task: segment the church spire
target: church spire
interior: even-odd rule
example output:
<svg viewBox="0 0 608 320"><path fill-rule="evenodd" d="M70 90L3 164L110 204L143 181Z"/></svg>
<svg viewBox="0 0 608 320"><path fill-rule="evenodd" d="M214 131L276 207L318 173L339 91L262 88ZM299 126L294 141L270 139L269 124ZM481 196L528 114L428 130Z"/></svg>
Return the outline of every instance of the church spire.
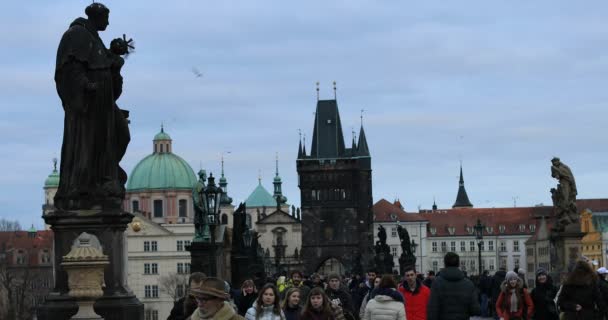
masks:
<svg viewBox="0 0 608 320"><path fill-rule="evenodd" d="M453 206L453 208L469 208L473 207L473 205L470 201L467 194L464 184L462 165L461 163L460 168L460 172L459 187L457 195L457 198Z"/></svg>
<svg viewBox="0 0 608 320"><path fill-rule="evenodd" d="M299 135L299 139L298 154L297 159L302 159L303 157L302 140L302 134L300 129L298 129Z"/></svg>
<svg viewBox="0 0 608 320"><path fill-rule="evenodd" d="M358 146L357 151L357 155L360 156L369 157L370 155L369 148L367 142L366 137L363 126L361 126L359 136Z"/></svg>
<svg viewBox="0 0 608 320"><path fill-rule="evenodd" d="M278 158L278 152L276 153L275 162L275 176L273 182L274 188L274 192L273 196L276 200L277 198L277 203L282 204L286 203L287 202L287 198L286 197L282 195L282 181L279 175Z"/></svg>
<svg viewBox="0 0 608 320"><path fill-rule="evenodd" d="M227 185L228 185L227 180L224 174L224 157L222 152L221 159L221 176L219 181L219 185L221 189L222 187L223 192L221 196L220 203L220 204L224 205L228 205L232 203L233 199L232 198L228 196Z"/></svg>

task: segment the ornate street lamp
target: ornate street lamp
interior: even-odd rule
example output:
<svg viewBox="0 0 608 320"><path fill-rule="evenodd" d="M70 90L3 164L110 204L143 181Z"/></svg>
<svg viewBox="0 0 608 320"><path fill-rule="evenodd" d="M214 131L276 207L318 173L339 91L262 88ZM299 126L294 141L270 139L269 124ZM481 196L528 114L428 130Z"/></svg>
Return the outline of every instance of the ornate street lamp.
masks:
<svg viewBox="0 0 608 320"><path fill-rule="evenodd" d="M477 241L478 249L478 260L479 270L479 274L480 276L482 272L481 251L481 246L483 239L483 231L485 227L486 226L482 225L480 220L478 217L476 225L473 227L474 229Z"/></svg>

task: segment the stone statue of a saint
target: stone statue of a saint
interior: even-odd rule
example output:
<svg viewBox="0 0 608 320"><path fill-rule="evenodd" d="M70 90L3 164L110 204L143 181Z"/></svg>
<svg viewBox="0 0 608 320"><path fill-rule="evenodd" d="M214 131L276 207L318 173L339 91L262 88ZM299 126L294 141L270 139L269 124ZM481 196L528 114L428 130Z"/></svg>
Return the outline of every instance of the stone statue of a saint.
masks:
<svg viewBox="0 0 608 320"><path fill-rule="evenodd" d="M386 230L381 224L378 228L378 234L377 234L381 245L386 245L387 235Z"/></svg>
<svg viewBox="0 0 608 320"><path fill-rule="evenodd" d="M57 53L55 75L56 88L65 113L63 141L61 150L60 181L55 198L55 206L61 210L94 209L120 209L125 192L124 185L127 179L127 174L119 165L130 140L128 125L128 112L119 108L115 103L122 91L122 78L120 70L125 61L119 56L128 52L129 44L115 39L112 50L107 49L97 32L105 30L109 23L109 9L101 3L93 3L84 10L88 18L77 18L72 22L60 41Z"/></svg>
<svg viewBox="0 0 608 320"><path fill-rule="evenodd" d="M193 188L192 192L194 212L195 239L202 239L204 232L205 227L207 224L207 218L205 214L206 210L204 208L202 193L205 187L206 175L206 171L201 169L198 173L199 179Z"/></svg>
<svg viewBox="0 0 608 320"><path fill-rule="evenodd" d="M563 230L565 226L578 220L578 213L576 203L576 199L577 191L574 177L569 167L561 162L559 158L554 158L550 161L552 162L551 171L551 176L559 182L556 188L552 188L551 190L553 204L556 211L556 224L555 228L558 230Z"/></svg>
<svg viewBox="0 0 608 320"><path fill-rule="evenodd" d="M401 243L402 253L406 256L412 256L413 254L411 248L411 243L410 239L409 234L405 228L404 228L400 225L398 225L397 228L398 235L400 239Z"/></svg>

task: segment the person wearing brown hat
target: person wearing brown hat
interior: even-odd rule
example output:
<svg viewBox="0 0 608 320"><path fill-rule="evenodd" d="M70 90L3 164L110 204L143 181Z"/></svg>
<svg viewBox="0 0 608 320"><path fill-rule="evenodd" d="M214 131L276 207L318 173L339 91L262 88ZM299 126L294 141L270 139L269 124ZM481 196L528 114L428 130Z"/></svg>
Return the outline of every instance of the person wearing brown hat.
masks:
<svg viewBox="0 0 608 320"><path fill-rule="evenodd" d="M229 296L224 290L225 285L223 280L219 279L220 278L209 277L202 282L201 286L190 290L190 294L194 296L197 302L198 307L189 320L240 320L244 319L242 316L238 315L228 302Z"/></svg>

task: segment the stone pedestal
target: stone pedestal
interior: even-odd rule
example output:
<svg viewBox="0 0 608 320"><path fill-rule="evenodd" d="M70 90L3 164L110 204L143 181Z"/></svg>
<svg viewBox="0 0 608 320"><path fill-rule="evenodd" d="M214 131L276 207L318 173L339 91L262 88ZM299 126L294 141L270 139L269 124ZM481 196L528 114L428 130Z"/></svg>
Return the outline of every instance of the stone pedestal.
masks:
<svg viewBox="0 0 608 320"><path fill-rule="evenodd" d="M124 232L133 215L118 209L116 210L95 210L53 211L43 217L46 223L50 225L55 237L54 245L55 285L48 299L38 310L38 319L42 320L51 319L68 319L75 314L74 308L75 302L74 298L68 296L69 289L67 272L61 265L62 257L70 252L73 242L83 231L96 236L101 244L103 253L108 256L109 263L104 270L104 281L103 296L94 303L94 310L106 320L144 320L143 305L133 294L127 285L127 267L126 236Z"/></svg>
<svg viewBox="0 0 608 320"><path fill-rule="evenodd" d="M405 268L408 267L413 267L415 270L416 262L416 257L414 256L409 256L402 254L401 255L399 259L400 269L400 275L403 277L405 273Z"/></svg>
<svg viewBox="0 0 608 320"><path fill-rule="evenodd" d="M218 261L223 255L220 244L214 243L196 241L191 243L190 247L186 248L191 252L191 272L204 272L207 276L218 277Z"/></svg>
<svg viewBox="0 0 608 320"><path fill-rule="evenodd" d="M561 283L561 278L573 268L577 260L581 259L581 240L585 234L581 232L580 223L576 222L569 225L562 231L558 231L552 230L550 234L550 260L551 270L549 270L550 274L556 283Z"/></svg>

